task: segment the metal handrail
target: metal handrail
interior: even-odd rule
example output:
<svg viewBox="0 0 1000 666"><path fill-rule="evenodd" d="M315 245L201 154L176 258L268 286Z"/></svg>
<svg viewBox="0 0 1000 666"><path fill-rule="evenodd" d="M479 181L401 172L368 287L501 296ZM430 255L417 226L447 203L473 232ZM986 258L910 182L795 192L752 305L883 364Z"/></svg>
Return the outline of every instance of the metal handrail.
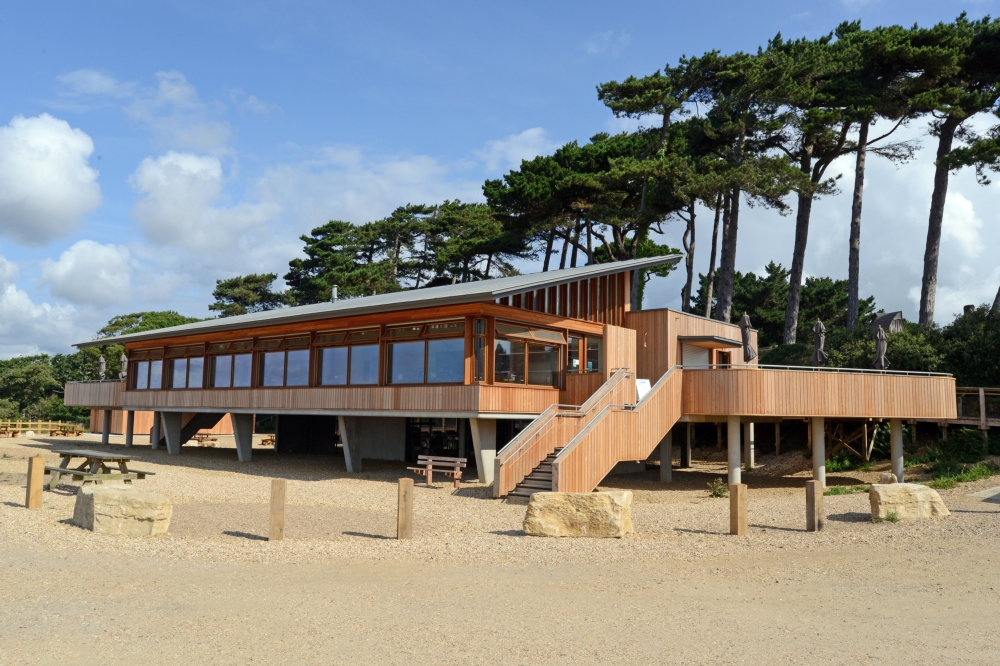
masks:
<svg viewBox="0 0 1000 666"><path fill-rule="evenodd" d="M118 378L120 379L109 379L99 380L101 379L93 380L75 380L66 382L67 384L88 383L106 383L119 382L123 382L126 380Z"/></svg>
<svg viewBox="0 0 1000 666"><path fill-rule="evenodd" d="M882 370L851 368L838 368L807 366L766 365L762 364L700 364L698 365L685 365L679 366L686 370L731 369L739 370L762 369L772 369L807 372L851 373L860 374L906 376L929 376L952 377L951 373L939 373L927 372Z"/></svg>

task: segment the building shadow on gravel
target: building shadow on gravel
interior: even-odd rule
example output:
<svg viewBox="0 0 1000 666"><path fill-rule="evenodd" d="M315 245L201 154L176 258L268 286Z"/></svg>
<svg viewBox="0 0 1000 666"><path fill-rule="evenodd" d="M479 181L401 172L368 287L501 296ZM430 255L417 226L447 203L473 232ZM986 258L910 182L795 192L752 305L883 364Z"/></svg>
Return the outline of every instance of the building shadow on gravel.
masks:
<svg viewBox="0 0 1000 666"><path fill-rule="evenodd" d="M521 537L525 537L528 535L522 530L495 530L490 532L490 534L500 536Z"/></svg>
<svg viewBox="0 0 1000 666"><path fill-rule="evenodd" d="M871 513L853 512L846 512L848 513L832 514L827 515L827 520L839 522L858 523L871 522Z"/></svg>
<svg viewBox="0 0 1000 666"><path fill-rule="evenodd" d="M268 538L260 535L239 531L223 531L222 534L229 536L241 538L258 541L268 541Z"/></svg>

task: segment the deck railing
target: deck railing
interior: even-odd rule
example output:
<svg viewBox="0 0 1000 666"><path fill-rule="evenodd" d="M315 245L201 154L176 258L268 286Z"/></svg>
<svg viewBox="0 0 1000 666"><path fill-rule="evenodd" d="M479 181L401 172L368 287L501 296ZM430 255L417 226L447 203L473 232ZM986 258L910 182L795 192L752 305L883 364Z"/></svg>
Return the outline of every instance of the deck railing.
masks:
<svg viewBox="0 0 1000 666"><path fill-rule="evenodd" d="M65 387L64 404L68 406L80 406L94 408L111 408L120 409L122 405L122 394L125 384L122 380L98 380L94 381L82 381L68 382Z"/></svg>
<svg viewBox="0 0 1000 666"><path fill-rule="evenodd" d="M557 455L553 464L553 490L561 492L591 492L619 461L646 460L681 415L681 399L683 371L676 365L662 376L641 401L634 405L629 403L607 404Z"/></svg>
<svg viewBox="0 0 1000 666"><path fill-rule="evenodd" d="M554 405L547 409L527 427L498 452L494 465L494 497L501 498L508 494L547 457L568 442L608 404L635 399L634 373L625 368L620 368L580 407L565 405Z"/></svg>

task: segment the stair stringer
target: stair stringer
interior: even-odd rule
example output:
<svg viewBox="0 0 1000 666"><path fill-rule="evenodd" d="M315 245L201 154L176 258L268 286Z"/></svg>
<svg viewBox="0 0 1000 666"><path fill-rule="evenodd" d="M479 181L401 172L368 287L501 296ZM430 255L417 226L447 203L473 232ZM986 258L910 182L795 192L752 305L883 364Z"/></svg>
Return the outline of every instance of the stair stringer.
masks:
<svg viewBox="0 0 1000 666"><path fill-rule="evenodd" d="M660 378L647 395L637 404L609 404L570 442L556 456L552 466L552 490L562 492L592 492L617 463L622 461L647 459L682 415L682 370L680 366L674 366Z"/></svg>

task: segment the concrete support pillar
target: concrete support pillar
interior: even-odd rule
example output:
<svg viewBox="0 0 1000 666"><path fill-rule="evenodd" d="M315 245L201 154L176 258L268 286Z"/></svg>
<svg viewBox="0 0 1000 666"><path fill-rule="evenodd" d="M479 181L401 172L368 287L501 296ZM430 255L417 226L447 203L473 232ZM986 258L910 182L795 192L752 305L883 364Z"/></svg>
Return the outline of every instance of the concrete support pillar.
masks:
<svg viewBox="0 0 1000 666"><path fill-rule="evenodd" d="M825 480L826 467L825 462L825 417L813 417L811 420L810 429L812 445L813 475L814 480L819 481L824 489L826 487Z"/></svg>
<svg viewBox="0 0 1000 666"><path fill-rule="evenodd" d="M686 423L686 440L681 452L680 467L686 469L691 467L691 452L694 435L694 423Z"/></svg>
<svg viewBox="0 0 1000 666"><path fill-rule="evenodd" d="M892 473L896 476L898 484L904 482L903 434L902 423L901 419L890 419L890 442Z"/></svg>
<svg viewBox="0 0 1000 666"><path fill-rule="evenodd" d="M477 419L470 419L473 443L479 477L479 482L486 484L492 484L494 479L494 467L496 456L496 421L492 419Z"/></svg>
<svg viewBox="0 0 1000 666"><path fill-rule="evenodd" d="M671 428L663 438L659 444L660 462L660 484L672 483L673 430L675 429Z"/></svg>
<svg viewBox="0 0 1000 666"><path fill-rule="evenodd" d="M101 443L108 446L109 442L111 425L112 410L106 408L103 412L102 435L102 439Z"/></svg>
<svg viewBox="0 0 1000 666"><path fill-rule="evenodd" d="M744 466L747 471L753 470L755 463L755 452L754 423L748 423L744 425Z"/></svg>
<svg viewBox="0 0 1000 666"><path fill-rule="evenodd" d="M729 416L727 423L729 483L730 486L741 483L740 448L740 416Z"/></svg>
<svg viewBox="0 0 1000 666"><path fill-rule="evenodd" d="M179 455L181 447L182 413L178 412L162 412L163 433L166 440L167 451L169 455Z"/></svg>
<svg viewBox="0 0 1000 666"><path fill-rule="evenodd" d="M135 413L131 410L127 410L126 415L125 440L125 446L129 447L133 446Z"/></svg>
<svg viewBox="0 0 1000 666"><path fill-rule="evenodd" d="M466 452L467 446L466 437L467 439L466 430L467 430L463 419L458 419L458 458L466 458Z"/></svg>
<svg viewBox="0 0 1000 666"><path fill-rule="evenodd" d="M252 440L254 424L254 414L239 414L231 413L230 415L233 426L238 458L239 462L251 462L252 454Z"/></svg>
<svg viewBox="0 0 1000 666"><path fill-rule="evenodd" d="M150 433L151 450L156 450L158 449L161 436L162 414L161 412L153 412L153 424Z"/></svg>
<svg viewBox="0 0 1000 666"><path fill-rule="evenodd" d="M345 457L346 470L350 473L360 473L362 470L362 454L360 442L355 435L356 433L348 433L346 420L344 416L338 416L338 422L340 435Z"/></svg>

